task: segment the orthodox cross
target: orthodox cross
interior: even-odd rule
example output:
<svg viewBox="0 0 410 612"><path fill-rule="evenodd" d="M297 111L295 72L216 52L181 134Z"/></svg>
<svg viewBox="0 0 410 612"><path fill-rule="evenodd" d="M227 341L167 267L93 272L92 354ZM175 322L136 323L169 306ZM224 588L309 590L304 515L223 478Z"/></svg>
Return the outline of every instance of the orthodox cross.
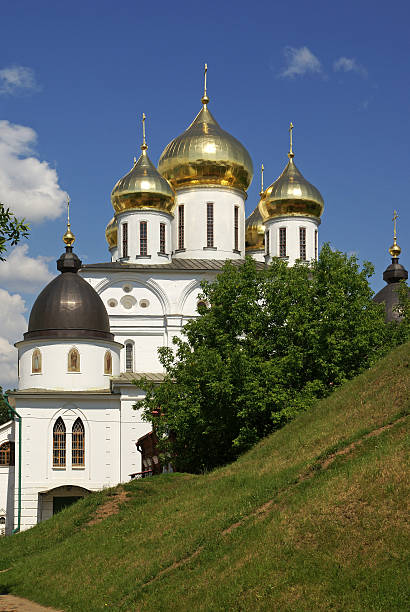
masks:
<svg viewBox="0 0 410 612"><path fill-rule="evenodd" d="M394 224L394 237L395 241L397 237L396 234L396 221L398 217L397 212L398 211L394 210L393 220Z"/></svg>
<svg viewBox="0 0 410 612"><path fill-rule="evenodd" d="M145 151L148 147L146 143L146 139L145 124L146 116L144 112L142 115L142 121L143 139L143 143L141 146L141 150Z"/></svg>

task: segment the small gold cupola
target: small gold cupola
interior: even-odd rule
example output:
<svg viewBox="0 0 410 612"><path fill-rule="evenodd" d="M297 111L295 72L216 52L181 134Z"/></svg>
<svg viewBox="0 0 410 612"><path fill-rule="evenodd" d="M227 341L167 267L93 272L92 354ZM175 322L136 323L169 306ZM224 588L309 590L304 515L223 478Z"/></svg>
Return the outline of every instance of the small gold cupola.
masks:
<svg viewBox="0 0 410 612"><path fill-rule="evenodd" d="M122 178L118 181L113 190L111 196L111 202L116 213L120 213L127 210L150 209L154 209L172 214L175 207L175 194L169 182L160 174L152 163L147 154L148 147L146 142L145 129L145 121L146 117L143 113L142 123L143 127L143 142L141 146L142 153L137 161L134 157L134 164L132 169Z"/></svg>
<svg viewBox="0 0 410 612"><path fill-rule="evenodd" d="M72 247L75 241L75 235L71 232L70 213L69 214L70 199L71 198L67 197L67 228L65 233L63 236L63 241L66 245L68 247Z"/></svg>
<svg viewBox="0 0 410 612"><path fill-rule="evenodd" d="M108 244L109 249L118 247L118 222L116 217L114 216L107 225L105 232L106 240Z"/></svg>
<svg viewBox="0 0 410 612"><path fill-rule="evenodd" d="M235 188L245 192L251 183L253 175L253 164L248 152L238 140L221 128L208 109L209 98L207 94L206 84L207 66L205 63L204 84L204 94L201 100L203 106L191 125L179 136L170 142L161 155L158 166L159 172L168 179L175 189L192 186L203 186L214 185Z"/></svg>
<svg viewBox="0 0 410 612"><path fill-rule="evenodd" d="M263 251L264 249L265 227L259 209L259 204L247 218L245 222L245 242L246 252ZM265 196L263 182L264 166L262 163L261 168L261 184L260 199L262 200Z"/></svg>
<svg viewBox="0 0 410 612"><path fill-rule="evenodd" d="M269 219L285 216L301 216L318 218L322 215L324 208L324 202L319 190L305 179L294 163L292 131L294 126L290 122L290 149L288 155L289 160L281 175L266 190L259 203L259 209L264 223Z"/></svg>

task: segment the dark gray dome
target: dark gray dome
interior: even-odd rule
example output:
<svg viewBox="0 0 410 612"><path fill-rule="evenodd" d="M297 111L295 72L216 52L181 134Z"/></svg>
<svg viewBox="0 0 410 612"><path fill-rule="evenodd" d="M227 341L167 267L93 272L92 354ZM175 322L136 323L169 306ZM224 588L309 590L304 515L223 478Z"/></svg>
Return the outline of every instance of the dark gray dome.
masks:
<svg viewBox="0 0 410 612"><path fill-rule="evenodd" d="M402 265L398 263L398 258L392 258L392 262L386 269L383 274L383 278L387 284L374 296L373 301L377 303L385 302L386 322L396 321L400 321L400 317L398 312L395 309L399 302L398 289L400 280L407 280L408 276L408 272Z"/></svg>
<svg viewBox="0 0 410 612"><path fill-rule="evenodd" d="M57 267L61 274L51 281L43 290L37 298L32 308L29 320L28 331L24 335L25 340L34 339L75 338L114 340L113 335L110 331L109 320L106 309L100 297L90 284L77 274L81 266L81 261L72 251L72 247L66 247L66 251L57 262Z"/></svg>

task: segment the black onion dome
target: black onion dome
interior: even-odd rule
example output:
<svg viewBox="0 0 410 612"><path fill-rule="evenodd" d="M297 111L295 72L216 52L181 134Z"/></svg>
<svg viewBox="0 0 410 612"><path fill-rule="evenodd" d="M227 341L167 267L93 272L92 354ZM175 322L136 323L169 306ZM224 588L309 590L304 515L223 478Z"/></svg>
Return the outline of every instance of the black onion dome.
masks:
<svg viewBox="0 0 410 612"><path fill-rule="evenodd" d="M385 302L386 322L396 321L400 321L400 317L398 312L395 309L399 302L398 289L400 280L407 280L408 276L408 272L402 265L398 263L398 257L393 257L392 262L386 269L383 274L383 278L387 284L387 285L378 292L373 298L374 302L379 303Z"/></svg>
<svg viewBox="0 0 410 612"><path fill-rule="evenodd" d="M81 266L81 261L72 251L72 247L68 246L57 262L57 267L61 274L51 281L38 296L32 308L29 320L28 331L24 335L24 340L37 339L70 338L75 339L101 339L113 341L114 337L110 330L108 314L100 297L90 284L77 273Z"/></svg>

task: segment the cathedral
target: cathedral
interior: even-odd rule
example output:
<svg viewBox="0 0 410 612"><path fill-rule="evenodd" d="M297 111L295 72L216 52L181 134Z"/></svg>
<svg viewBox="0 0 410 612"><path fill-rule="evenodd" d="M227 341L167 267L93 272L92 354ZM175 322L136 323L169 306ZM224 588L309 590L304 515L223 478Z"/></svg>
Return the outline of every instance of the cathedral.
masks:
<svg viewBox="0 0 410 612"><path fill-rule="evenodd" d="M202 107L190 126L166 146L156 168L149 158L143 117L141 154L129 172L115 184L110 198L115 214L105 230L109 253L106 262L83 265L74 251L69 215L64 241L66 250L57 260L58 275L42 290L31 310L27 333L18 342L18 390L9 395L13 419L0 427L0 526L6 534L27 529L88 493L154 472L152 464L141 456L139 440L148 437L151 427L132 406L144 395L134 382L143 377L159 383L163 375L157 352L160 346L170 346L187 321L196 316L202 280L213 280L228 259L240 266L248 253L263 267L274 257L281 257L291 265L297 260L311 261L318 257L318 231L325 204L319 191L302 176L294 161L291 124L289 157L281 175L264 190L263 177L259 203L245 220L245 202L254 171L250 154L237 139L222 129L210 111L205 82Z"/></svg>

